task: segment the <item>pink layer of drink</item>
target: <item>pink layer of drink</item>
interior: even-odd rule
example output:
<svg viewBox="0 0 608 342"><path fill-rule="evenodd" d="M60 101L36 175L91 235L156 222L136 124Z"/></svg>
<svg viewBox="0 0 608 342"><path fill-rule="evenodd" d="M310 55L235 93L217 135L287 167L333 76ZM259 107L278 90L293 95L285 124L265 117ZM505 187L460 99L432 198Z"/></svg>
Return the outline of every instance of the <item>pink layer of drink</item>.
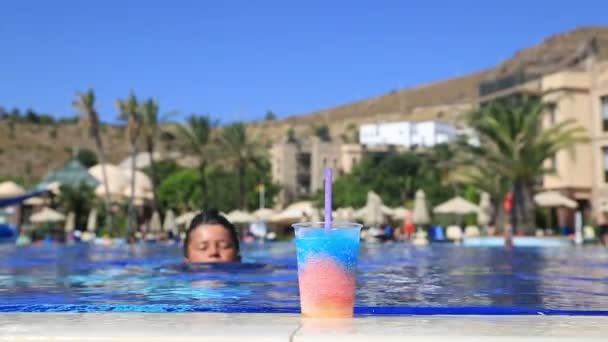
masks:
<svg viewBox="0 0 608 342"><path fill-rule="evenodd" d="M299 275L299 282L301 306L303 316L314 317L353 317L355 285L356 283L354 273L346 270L330 257L320 256L311 258L301 268Z"/></svg>

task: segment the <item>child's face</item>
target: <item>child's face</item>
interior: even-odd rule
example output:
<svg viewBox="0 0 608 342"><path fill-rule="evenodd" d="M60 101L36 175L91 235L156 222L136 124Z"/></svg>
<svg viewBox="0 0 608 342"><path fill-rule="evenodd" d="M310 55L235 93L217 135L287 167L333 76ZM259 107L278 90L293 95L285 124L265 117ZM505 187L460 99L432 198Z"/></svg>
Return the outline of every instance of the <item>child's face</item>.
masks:
<svg viewBox="0 0 608 342"><path fill-rule="evenodd" d="M190 233L190 239L187 247L188 253L187 261L195 263L216 262L236 262L238 257L236 247L233 243L228 229L221 225L209 225L205 224L199 226Z"/></svg>

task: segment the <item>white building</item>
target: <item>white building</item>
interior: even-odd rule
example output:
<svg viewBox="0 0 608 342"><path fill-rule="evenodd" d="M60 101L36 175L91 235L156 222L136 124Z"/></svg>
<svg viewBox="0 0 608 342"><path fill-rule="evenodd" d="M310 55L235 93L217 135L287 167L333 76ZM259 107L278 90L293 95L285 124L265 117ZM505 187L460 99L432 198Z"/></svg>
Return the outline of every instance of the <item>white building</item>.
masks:
<svg viewBox="0 0 608 342"><path fill-rule="evenodd" d="M360 144L368 146L389 145L394 145L409 148L418 146L423 147L430 147L439 144L449 142L458 136L458 129L452 125L448 123L437 121L426 121L422 122L400 122L386 123L368 124L360 126Z"/></svg>

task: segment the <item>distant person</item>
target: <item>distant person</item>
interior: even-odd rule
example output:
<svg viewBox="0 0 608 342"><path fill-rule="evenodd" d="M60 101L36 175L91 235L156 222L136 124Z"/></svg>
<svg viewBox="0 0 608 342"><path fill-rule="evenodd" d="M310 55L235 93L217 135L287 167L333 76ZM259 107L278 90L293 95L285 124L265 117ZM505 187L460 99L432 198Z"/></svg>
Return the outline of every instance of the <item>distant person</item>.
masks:
<svg viewBox="0 0 608 342"><path fill-rule="evenodd" d="M217 210L210 210L194 217L186 233L183 249L185 260L192 263L220 263L239 262L241 258L239 254L239 243L236 230L233 224L228 221L225 217L219 214Z"/></svg>
<svg viewBox="0 0 608 342"><path fill-rule="evenodd" d="M384 228L384 238L387 240L392 240L394 237L393 226L392 228L391 224L386 224Z"/></svg>
<svg viewBox="0 0 608 342"><path fill-rule="evenodd" d="M410 240L415 232L416 230L416 228L414 224L411 220L408 219L404 224L403 229L407 240Z"/></svg>

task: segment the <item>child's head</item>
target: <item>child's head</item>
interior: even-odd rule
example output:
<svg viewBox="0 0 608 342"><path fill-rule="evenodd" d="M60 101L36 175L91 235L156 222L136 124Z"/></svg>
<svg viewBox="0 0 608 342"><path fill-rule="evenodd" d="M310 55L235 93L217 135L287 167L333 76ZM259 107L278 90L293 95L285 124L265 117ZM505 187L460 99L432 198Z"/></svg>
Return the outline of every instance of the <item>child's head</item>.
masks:
<svg viewBox="0 0 608 342"><path fill-rule="evenodd" d="M217 210L210 210L196 216L191 222L186 234L183 249L186 261L195 263L214 262L233 262L240 261L239 248L239 243L235 227L223 216L218 213Z"/></svg>

